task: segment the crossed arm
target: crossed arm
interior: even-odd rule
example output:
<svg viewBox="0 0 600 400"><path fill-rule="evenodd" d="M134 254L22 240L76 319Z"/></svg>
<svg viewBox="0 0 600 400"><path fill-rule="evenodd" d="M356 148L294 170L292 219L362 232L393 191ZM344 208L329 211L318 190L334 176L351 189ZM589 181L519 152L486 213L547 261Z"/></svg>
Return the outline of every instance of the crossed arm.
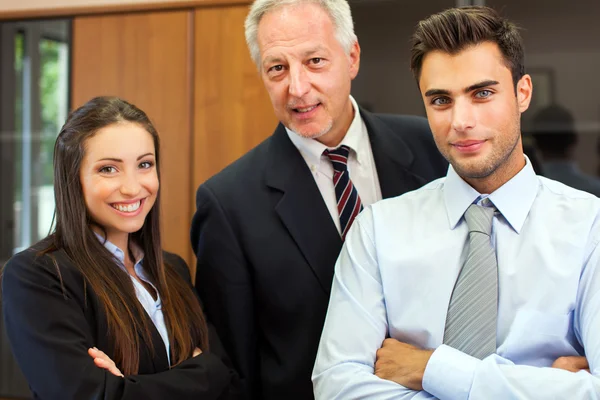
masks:
<svg viewBox="0 0 600 400"><path fill-rule="evenodd" d="M86 308L82 296L83 288L82 281L74 277L74 273L61 267L60 279L52 262L25 256L16 257L7 264L2 276L2 304L7 333L16 359L31 388L38 397L46 399L77 399L100 398L111 400L163 399L167 398L188 399L219 399L226 394L233 380L229 369L216 354L194 352L195 356L168 370L151 374L124 376L104 353L96 349L89 349L94 343L93 330L85 313Z"/></svg>
<svg viewBox="0 0 600 400"><path fill-rule="evenodd" d="M422 399L429 398L471 400L494 398L596 398L600 392L600 289L600 252L596 249L589 259L583 275L575 316L577 323L576 334L585 348L588 365L580 358L558 358L551 369L520 365L494 354L483 360L479 360L444 345L434 349L420 349L393 339L387 339L388 321L373 235L371 209L366 209L356 221L348 236L337 263L329 308L312 377L316 399L370 398L375 399Z"/></svg>

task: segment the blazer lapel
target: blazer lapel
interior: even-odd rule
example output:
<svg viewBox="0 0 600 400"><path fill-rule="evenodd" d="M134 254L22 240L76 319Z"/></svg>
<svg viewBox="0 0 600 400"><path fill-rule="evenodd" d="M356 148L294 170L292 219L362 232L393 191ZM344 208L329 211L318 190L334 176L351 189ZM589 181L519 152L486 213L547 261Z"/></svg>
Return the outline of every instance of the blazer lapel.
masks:
<svg viewBox="0 0 600 400"><path fill-rule="evenodd" d="M300 153L290 140L283 125L279 124L271 140L269 151L269 160L266 171L266 185L282 193L279 201L274 208L281 220L301 251L324 291L329 293L333 278L334 266L342 246L342 241L340 236L311 173Z"/></svg>
<svg viewBox="0 0 600 400"><path fill-rule="evenodd" d="M167 351L161 336L150 317L144 310L142 318L146 319L149 324L153 349L154 349L154 353L152 353L149 346L144 346L143 343L145 343L141 332L139 334L139 339L142 344L140 355L140 372L144 366L149 369L153 365L153 370L145 373L154 373L166 371L170 370L169 360L167 356Z"/></svg>
<svg viewBox="0 0 600 400"><path fill-rule="evenodd" d="M414 155L405 142L394 132L376 115L361 109L361 115L364 121L368 131L382 194L383 199L398 196L408 191L416 189L428 182L425 179L413 173L410 168L414 159Z"/></svg>

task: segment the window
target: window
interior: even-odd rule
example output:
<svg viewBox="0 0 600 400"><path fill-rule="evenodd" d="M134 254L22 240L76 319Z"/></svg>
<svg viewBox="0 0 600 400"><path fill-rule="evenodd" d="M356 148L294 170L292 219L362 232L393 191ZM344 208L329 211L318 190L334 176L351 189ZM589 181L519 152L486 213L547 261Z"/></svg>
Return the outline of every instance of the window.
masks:
<svg viewBox="0 0 600 400"><path fill-rule="evenodd" d="M0 266L17 252L28 247L47 235L51 227L54 210L53 179L53 149L55 139L67 116L69 105L69 70L70 20L39 20L30 22L10 22L0 23L0 122L0 202ZM3 328L2 316L0 316L0 398L22 398L30 396L27 384L12 357Z"/></svg>

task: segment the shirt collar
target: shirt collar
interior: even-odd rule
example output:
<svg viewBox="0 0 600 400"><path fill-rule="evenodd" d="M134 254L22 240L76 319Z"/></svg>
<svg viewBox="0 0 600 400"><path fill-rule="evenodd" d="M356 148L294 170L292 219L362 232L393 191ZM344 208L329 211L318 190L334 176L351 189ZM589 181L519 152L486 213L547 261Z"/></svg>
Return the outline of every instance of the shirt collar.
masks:
<svg viewBox="0 0 600 400"><path fill-rule="evenodd" d="M525 155L526 163L524 168L506 183L488 196L498 210L514 230L519 234L539 189L539 182L528 158ZM473 188L460 177L450 165L444 186L444 200L446 207L449 221L450 229L454 229L457 225L467 209L472 204L482 195Z"/></svg>
<svg viewBox="0 0 600 400"><path fill-rule="evenodd" d="M358 106L354 98L350 95L350 99L354 112L354 118L347 132L342 141L338 146L345 145L355 152L359 165L364 161L363 151L369 148L365 143L368 139ZM286 131L290 139L297 149L300 151L310 164L319 165L323 152L327 149L334 149L328 147L316 140L303 137L294 132L286 127Z"/></svg>
<svg viewBox="0 0 600 400"><path fill-rule="evenodd" d="M119 266L123 269L125 269L124 264L124 252L117 246L101 235L96 232L94 232L96 236L100 242L119 262L120 260ZM134 268L139 277L145 276L143 269L141 266L144 256L143 252L138 246L134 245L132 247L132 251L136 261L135 262Z"/></svg>

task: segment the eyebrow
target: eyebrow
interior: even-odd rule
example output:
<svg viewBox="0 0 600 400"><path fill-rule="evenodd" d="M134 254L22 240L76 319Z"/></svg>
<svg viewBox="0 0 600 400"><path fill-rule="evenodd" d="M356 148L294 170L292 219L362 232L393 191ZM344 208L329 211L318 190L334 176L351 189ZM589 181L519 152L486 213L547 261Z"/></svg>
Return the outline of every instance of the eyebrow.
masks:
<svg viewBox="0 0 600 400"><path fill-rule="evenodd" d="M120 163L124 161L121 159L116 158L112 158L108 157L110 158L103 158L99 160L98 161L98 162L103 161L107 161L120 162ZM150 152L139 156L136 161L138 161L147 156L154 156L154 154Z"/></svg>
<svg viewBox="0 0 600 400"><path fill-rule="evenodd" d="M309 50L304 53L304 57L308 57L320 52L324 52L327 50L321 45L320 45L315 48L316 49Z"/></svg>
<svg viewBox="0 0 600 400"><path fill-rule="evenodd" d="M284 62L283 58L279 56L269 56L265 58L265 59L262 63L263 66L265 66L272 63L278 64ZM302 55L305 59L306 58L320 52L325 52L326 48L319 44L316 48L309 50L305 51Z"/></svg>
<svg viewBox="0 0 600 400"><path fill-rule="evenodd" d="M485 87L493 86L499 84L499 82L494 80L487 80L472 85L462 90L465 94ZM437 95L450 95L450 91L443 89L431 89L427 91L424 96L429 97Z"/></svg>
<svg viewBox="0 0 600 400"><path fill-rule="evenodd" d="M270 56L266 58L265 59L262 64L264 68L267 64L276 63L278 64L282 62L283 61L281 57L275 56Z"/></svg>

